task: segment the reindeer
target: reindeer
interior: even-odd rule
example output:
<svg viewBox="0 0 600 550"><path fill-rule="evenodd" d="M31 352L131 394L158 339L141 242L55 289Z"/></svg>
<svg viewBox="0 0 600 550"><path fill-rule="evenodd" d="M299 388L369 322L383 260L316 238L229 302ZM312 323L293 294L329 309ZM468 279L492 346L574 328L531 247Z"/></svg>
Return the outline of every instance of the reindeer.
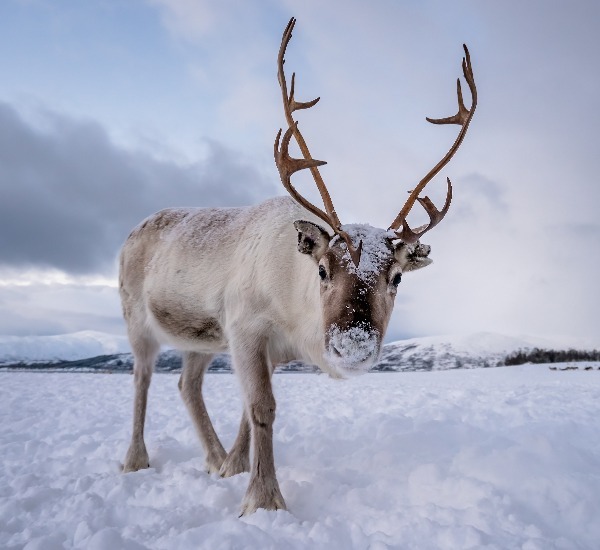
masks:
<svg viewBox="0 0 600 550"><path fill-rule="evenodd" d="M182 351L183 368L178 387L194 423L206 455L206 470L225 477L248 471L252 472L242 506L242 515L259 509L287 509L276 478L273 451L273 428L276 406L271 383L274 366L297 358L314 364L334 377L341 378L366 372L378 359L402 274L430 265L430 248L418 239L441 221L449 209L453 188L448 178L445 206L439 211L428 197L419 197L428 182L448 163L462 142L476 107L477 95L468 48L464 45L463 73L472 95L471 109L465 108L458 79L458 113L452 117L426 120L435 124L460 124L459 136L443 159L418 183L387 231L364 225L341 225L318 167L326 163L313 159L293 116L294 111L313 107L319 99L298 103L294 97L295 73L292 77L289 94L284 73L284 55L296 21L292 17L284 32L278 56L278 77L288 129L277 134L273 154L283 185L291 197L278 197L248 208L169 208L150 216L131 232L120 255L120 295L133 354L135 391L132 438L124 463L124 473L150 467L143 435L148 390L159 347L163 342ZM208 415L202 396L203 377L214 353L229 351L243 394L244 407L238 435L229 453L224 450ZM310 170L326 207L324 211L300 195L291 182L292 174L301 169ZM419 202L429 216L429 223L413 230L405 220L415 202ZM293 135L304 158L291 158L288 149Z"/></svg>

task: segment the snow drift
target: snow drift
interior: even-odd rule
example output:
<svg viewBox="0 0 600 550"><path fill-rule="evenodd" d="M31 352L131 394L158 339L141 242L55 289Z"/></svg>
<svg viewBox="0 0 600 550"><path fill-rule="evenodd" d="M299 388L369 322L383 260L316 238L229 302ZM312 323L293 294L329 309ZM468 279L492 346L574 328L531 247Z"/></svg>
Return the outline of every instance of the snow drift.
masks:
<svg viewBox="0 0 600 550"><path fill-rule="evenodd" d="M342 382L316 375L274 376L274 387L278 403L274 442L279 482L290 511L261 512L238 519L239 508L248 480L246 473L225 480L204 473L202 449L177 391L177 376L156 374L150 392L146 437L152 468L125 475L119 471L129 438L133 377L85 374L0 373L0 548L38 550L81 548L93 550L188 549L419 549L597 549L600 533L600 371L550 371L547 366L533 366L400 374L372 374ZM208 375L205 382L207 406L225 446L234 442L242 406L234 375Z"/></svg>

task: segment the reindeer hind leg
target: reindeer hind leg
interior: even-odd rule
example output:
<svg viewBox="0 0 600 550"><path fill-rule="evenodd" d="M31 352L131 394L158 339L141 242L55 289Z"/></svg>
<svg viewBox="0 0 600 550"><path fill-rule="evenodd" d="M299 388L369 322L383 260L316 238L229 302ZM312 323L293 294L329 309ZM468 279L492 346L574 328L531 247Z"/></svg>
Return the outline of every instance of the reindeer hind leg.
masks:
<svg viewBox="0 0 600 550"><path fill-rule="evenodd" d="M219 472L222 477L230 477L241 473L250 471L250 453L251 427L244 409L240 423L238 434L234 443L221 467Z"/></svg>
<svg viewBox="0 0 600 550"><path fill-rule="evenodd" d="M204 375L209 365L213 355L193 352L183 352L183 369L179 383L179 387L182 398L187 407L200 439L206 455L205 467L208 473L218 473L227 455L215 431L207 411L202 394L202 388Z"/></svg>

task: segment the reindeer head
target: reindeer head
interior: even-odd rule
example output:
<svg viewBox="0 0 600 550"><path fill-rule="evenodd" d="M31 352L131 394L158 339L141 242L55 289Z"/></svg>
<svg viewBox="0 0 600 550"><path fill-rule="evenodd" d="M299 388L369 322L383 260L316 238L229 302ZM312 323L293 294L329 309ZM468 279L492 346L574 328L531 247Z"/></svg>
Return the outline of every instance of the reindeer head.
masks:
<svg viewBox="0 0 600 550"><path fill-rule="evenodd" d="M362 251L358 265L354 263L344 240L337 235L331 237L327 231L318 225L308 221L296 221L295 226L298 232L298 249L301 253L309 255L315 263L315 275L319 276L325 343L325 357L327 363L343 374L362 373L369 369L379 356L382 342L389 321L398 287L405 272L421 268L432 262L428 256L431 247L417 243L411 246L403 242L393 243L393 233L365 225L349 225L344 227L354 246L361 246Z"/></svg>
<svg viewBox="0 0 600 550"><path fill-rule="evenodd" d="M461 144L476 108L477 94L468 49L464 46L463 73L472 95L472 104L469 110L464 106L460 83L457 79L458 111L453 117L426 120L435 124L457 124L462 127L451 149L416 186L388 230L377 229L366 225L342 225L333 206L331 198L318 169L326 162L313 159L293 117L293 111L313 107L321 98L308 102L297 102L294 97L295 75L293 73L289 95L283 67L285 51L290 40L296 19L292 18L284 31L278 57L278 76L288 128L281 139L282 129L278 132L274 146L274 157L284 187L299 204L325 222L334 231L332 237L326 229L309 221L298 220L294 223L298 234L298 251L313 258L320 281L322 315L325 333L325 360L342 374L365 373L379 357L382 343L392 311L397 289L404 272L415 270L430 264L430 247L419 242L420 237L440 222L448 211L452 197L452 184L447 178L447 194L444 207L439 211L429 198L418 196L427 184L450 160ZM325 205L325 212L301 196L291 183L291 174L305 168L310 169ZM429 223L414 230L407 224L406 217L417 200L430 217ZM289 143L294 135L303 156L302 160L289 156Z"/></svg>

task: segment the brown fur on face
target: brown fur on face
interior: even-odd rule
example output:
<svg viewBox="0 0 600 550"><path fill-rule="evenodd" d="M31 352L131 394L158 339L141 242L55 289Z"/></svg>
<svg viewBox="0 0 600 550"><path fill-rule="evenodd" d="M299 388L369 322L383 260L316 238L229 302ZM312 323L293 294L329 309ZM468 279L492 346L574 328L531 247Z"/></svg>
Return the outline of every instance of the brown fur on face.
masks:
<svg viewBox="0 0 600 550"><path fill-rule="evenodd" d="M311 222L299 221L294 223L298 233L298 252L311 256L317 264L319 275L323 324L325 332L326 355L332 360L344 366L372 364L377 359L393 308L396 292L395 277L403 272L420 268L432 262L428 257L430 247L421 244L409 245L402 243L394 245L385 232L362 226L356 226L356 235L367 235L370 243L365 249L359 265L355 266L342 239L330 237L323 228Z"/></svg>
<svg viewBox="0 0 600 550"><path fill-rule="evenodd" d="M377 277L365 280L358 275L352 267L344 245L338 242L328 249L319 262L319 267L325 270L326 276L321 282L321 297L326 349L342 359L347 355L348 362L360 359L373 362L377 359L394 303L395 287L390 290L387 275L395 261L391 243L389 246L390 254ZM339 343L346 333L358 342L346 350Z"/></svg>

